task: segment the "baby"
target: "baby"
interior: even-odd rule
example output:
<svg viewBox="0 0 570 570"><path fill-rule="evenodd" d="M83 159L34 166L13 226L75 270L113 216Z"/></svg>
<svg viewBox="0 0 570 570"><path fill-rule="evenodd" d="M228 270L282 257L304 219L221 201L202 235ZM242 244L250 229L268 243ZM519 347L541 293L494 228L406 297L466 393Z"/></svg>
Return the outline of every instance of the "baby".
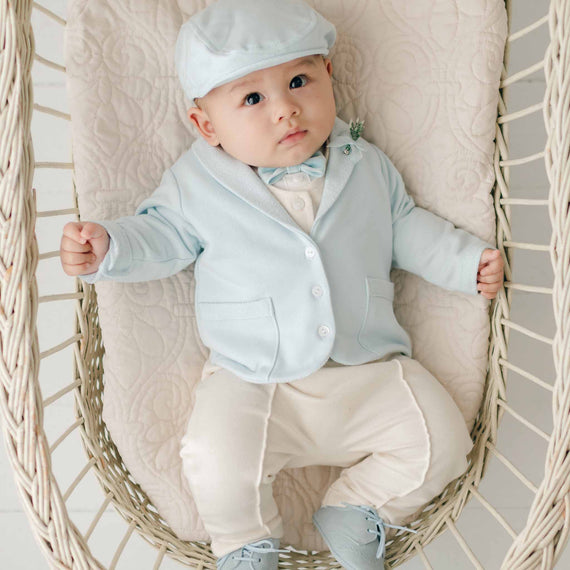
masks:
<svg viewBox="0 0 570 570"><path fill-rule="evenodd" d="M362 124L348 125L336 116L328 54L336 39L335 27L301 0L219 0L190 18L181 28L176 47L176 65L184 91L193 104L187 114L200 136L164 174L156 191L138 207L135 215L112 221L68 223L60 245L64 271L92 283L98 280L138 281L165 278L195 262L195 311L200 338L211 351L195 394L195 403L181 450L184 472L221 570L277 569L282 521L272 494L272 482L280 469L313 465L335 465L345 468L326 493L312 520L336 559L348 570L382 569L387 528L398 528L466 469L472 443L462 415L445 389L412 355L410 338L394 317L391 267L406 269L444 288L493 299L503 282L503 264L497 249L416 205L405 190L401 176L383 152L359 136Z"/></svg>

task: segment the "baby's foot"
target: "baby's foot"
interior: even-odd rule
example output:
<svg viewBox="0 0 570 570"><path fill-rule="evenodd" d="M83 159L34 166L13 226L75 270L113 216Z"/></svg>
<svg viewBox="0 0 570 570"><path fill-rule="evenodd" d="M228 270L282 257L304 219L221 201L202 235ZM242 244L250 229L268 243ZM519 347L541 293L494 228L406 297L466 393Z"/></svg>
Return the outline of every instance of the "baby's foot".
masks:
<svg viewBox="0 0 570 570"><path fill-rule="evenodd" d="M362 505L356 506L345 503L346 507L325 506L320 508L313 516L313 521L336 560L348 570L383 570L386 535L385 527L396 528L417 532L410 529L387 524L379 516L374 508Z"/></svg>
<svg viewBox="0 0 570 570"><path fill-rule="evenodd" d="M278 570L278 552L288 552L285 550L279 550L280 543L279 539L267 538L246 545L222 557L217 560L217 570Z"/></svg>

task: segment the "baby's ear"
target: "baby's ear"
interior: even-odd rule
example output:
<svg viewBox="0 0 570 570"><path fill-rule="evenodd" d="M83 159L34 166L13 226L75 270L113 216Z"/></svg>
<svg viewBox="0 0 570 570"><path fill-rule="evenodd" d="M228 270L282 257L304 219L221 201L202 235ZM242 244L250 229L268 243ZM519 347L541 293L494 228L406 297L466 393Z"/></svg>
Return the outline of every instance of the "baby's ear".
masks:
<svg viewBox="0 0 570 570"><path fill-rule="evenodd" d="M188 109L187 114L190 121L195 127L199 133L211 146L219 146L219 140L212 124L205 110L198 107L192 107Z"/></svg>
<svg viewBox="0 0 570 570"><path fill-rule="evenodd" d="M333 69L332 62L330 59L323 56L323 60L325 65L326 70L330 77L332 77L332 73Z"/></svg>

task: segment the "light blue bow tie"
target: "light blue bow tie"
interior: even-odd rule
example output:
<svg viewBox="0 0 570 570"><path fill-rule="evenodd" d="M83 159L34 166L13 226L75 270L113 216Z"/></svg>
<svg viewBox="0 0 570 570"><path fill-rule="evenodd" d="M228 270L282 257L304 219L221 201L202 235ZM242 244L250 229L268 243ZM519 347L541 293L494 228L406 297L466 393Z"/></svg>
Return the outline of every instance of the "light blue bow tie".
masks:
<svg viewBox="0 0 570 570"><path fill-rule="evenodd" d="M291 174L299 172L303 172L307 174L312 178L323 177L326 167L326 160L324 154L320 151L318 151L304 162L300 164L286 167L258 167L258 174L266 184L272 184L278 181L287 174Z"/></svg>

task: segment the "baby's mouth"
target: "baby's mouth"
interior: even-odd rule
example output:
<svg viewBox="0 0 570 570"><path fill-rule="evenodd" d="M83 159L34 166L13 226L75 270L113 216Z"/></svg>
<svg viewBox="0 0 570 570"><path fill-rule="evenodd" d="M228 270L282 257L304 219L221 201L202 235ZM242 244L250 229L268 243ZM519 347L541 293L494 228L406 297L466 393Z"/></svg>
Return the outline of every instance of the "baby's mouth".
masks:
<svg viewBox="0 0 570 570"><path fill-rule="evenodd" d="M295 129L287 133L285 137L279 141L279 144L286 143L293 143L298 141L302 139L307 134L307 130Z"/></svg>

